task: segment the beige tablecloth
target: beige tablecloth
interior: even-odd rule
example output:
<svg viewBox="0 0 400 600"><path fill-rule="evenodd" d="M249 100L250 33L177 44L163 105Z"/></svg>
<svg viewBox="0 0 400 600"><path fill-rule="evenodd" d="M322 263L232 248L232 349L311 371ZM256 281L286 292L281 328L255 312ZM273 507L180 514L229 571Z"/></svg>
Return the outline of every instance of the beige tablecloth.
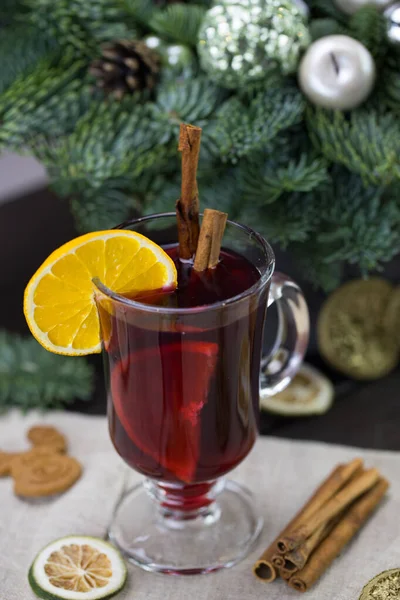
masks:
<svg viewBox="0 0 400 600"><path fill-rule="evenodd" d="M310 600L357 600L364 584L372 577L383 570L400 566L400 453L361 450L330 445L261 437L252 453L231 476L255 491L265 519L264 532L257 546L248 558L233 568L212 575L178 578L146 573L133 566L129 566L129 583L117 599L158 600L242 600L246 598L257 600L290 600L301 596L279 581L270 585L258 582L251 573L251 566L262 550L284 525L336 463L362 455L369 464L379 467L392 484L387 500L314 588L304 596ZM66 434L70 442L70 452L84 464L84 476L70 491L54 500L33 504L17 499L12 492L12 484L9 478L0 480L0 600L31 600L35 598L27 582L27 572L32 559L43 546L56 538L74 533L104 536L115 504L128 478L134 481L141 478L126 467L113 449L109 440L105 418L87 417L63 413L50 413L44 417L36 415L24 417L17 413L0 418L0 448L7 450L20 449L24 443L24 431L32 424L45 421L58 427Z"/></svg>

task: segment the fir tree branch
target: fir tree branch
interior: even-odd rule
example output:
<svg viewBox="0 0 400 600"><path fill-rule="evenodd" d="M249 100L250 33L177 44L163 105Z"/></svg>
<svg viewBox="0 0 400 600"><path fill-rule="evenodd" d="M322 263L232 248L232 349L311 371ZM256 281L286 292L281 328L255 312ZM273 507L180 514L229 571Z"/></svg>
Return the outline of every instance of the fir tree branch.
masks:
<svg viewBox="0 0 400 600"><path fill-rule="evenodd" d="M123 102L94 101L87 112L75 125L74 132L55 145L42 146L41 157L57 187L65 195L79 195L85 186L100 190L108 180L123 180L123 188L127 191L135 188L135 180L148 169L157 173L172 150L167 143L171 137L165 125L154 118L154 107L150 104L135 104L135 99L127 98Z"/></svg>
<svg viewBox="0 0 400 600"><path fill-rule="evenodd" d="M265 207L256 207L249 204L244 205L239 216L238 220L251 226L256 230L264 234L267 239L273 243L278 243L284 248L293 242L304 242L308 240L311 234L317 230L320 212L323 208L323 202L318 191L306 193L285 193L275 202Z"/></svg>
<svg viewBox="0 0 400 600"><path fill-rule="evenodd" d="M24 0L1 0L0 7L0 26L4 27L7 26L17 26L19 21L26 11L26 7L24 5Z"/></svg>
<svg viewBox="0 0 400 600"><path fill-rule="evenodd" d="M43 36L39 36L37 32L34 28L23 25L19 25L14 27L5 29L0 29L0 55L3 59L0 71L0 93L2 93L18 76L22 74L26 75L28 71L33 69L38 61L55 48L55 43Z"/></svg>
<svg viewBox="0 0 400 600"><path fill-rule="evenodd" d="M351 16L348 25L348 34L362 43L370 52L375 59L379 61L384 57L388 50L389 46L389 42L387 34L387 25L385 17L377 7L373 5L366 5L359 9L355 14Z"/></svg>
<svg viewBox="0 0 400 600"><path fill-rule="evenodd" d="M133 215L134 210L138 211L139 207L138 200L131 194L124 191L124 181L119 181L107 180L101 188L95 188L84 185L81 190L74 190L74 195L70 201L71 211L76 223L77 230L83 233L91 231L96 231L108 229L121 223Z"/></svg>
<svg viewBox="0 0 400 600"><path fill-rule="evenodd" d="M398 187L394 194L390 195L389 190L385 199L382 188L364 186L360 177L339 169L335 169L332 176L332 182L323 193L326 203L316 235L316 241L321 245L327 245L328 255L325 262L330 263L342 261L358 265L362 274L366 275L369 271L381 268L382 263L391 259L400 251L400 204L398 200Z"/></svg>
<svg viewBox="0 0 400 600"><path fill-rule="evenodd" d="M326 163L323 159L310 157L305 154L300 155L299 160L282 161L272 157L267 153L263 164L254 160L241 163L239 168L241 176L240 185L243 199L247 202L262 206L274 202L285 192L310 192L328 179Z"/></svg>
<svg viewBox="0 0 400 600"><path fill-rule="evenodd" d="M214 141L222 160L231 162L235 164L239 159L265 147L281 132L297 123L301 120L304 108L304 101L298 90L293 87L285 87L281 88L271 88L258 92L250 102L248 106L237 98L233 97L226 101L216 113L214 122L210 124L211 128L205 132Z"/></svg>
<svg viewBox="0 0 400 600"><path fill-rule="evenodd" d="M346 26L348 19L348 15L341 11L337 8L332 0L309 0L308 3L310 6L312 18L316 18L320 17L322 18L327 17L331 18L340 23Z"/></svg>
<svg viewBox="0 0 400 600"><path fill-rule="evenodd" d="M131 18L132 22L136 24L141 27L148 29L150 21L154 12L155 8L151 1L147 0L123 0L123 4L125 12Z"/></svg>
<svg viewBox="0 0 400 600"><path fill-rule="evenodd" d="M210 118L226 96L226 94L222 89L217 87L204 77L180 81L166 81L160 86L157 97L156 105L160 111L160 119L166 118L170 123L174 125L174 130L170 133L174 136L179 129L180 122L188 122L195 123L199 126L205 125L207 119Z"/></svg>
<svg viewBox="0 0 400 600"><path fill-rule="evenodd" d="M344 29L335 19L331 18L318 18L312 20L310 24L310 33L313 41L319 39L328 35L340 34L344 34Z"/></svg>
<svg viewBox="0 0 400 600"><path fill-rule="evenodd" d="M343 262L337 261L329 262L329 248L325 245L316 243L315 239L311 239L304 243L291 245L290 249L293 255L296 256L296 260L304 278L312 283L315 288L321 287L326 292L330 292L339 286L343 273Z"/></svg>
<svg viewBox="0 0 400 600"><path fill-rule="evenodd" d="M343 164L350 170L360 174L366 183L374 185L387 185L393 180L400 179L399 155L400 151L400 127L398 122L391 114L383 115L361 109L353 111L347 119L343 113L308 107L307 116L307 122L310 136L316 148L322 152L330 161Z"/></svg>
<svg viewBox="0 0 400 600"><path fill-rule="evenodd" d="M51 36L62 45L74 47L82 54L92 56L96 51L99 43L117 39L135 37L136 33L133 24L128 22L128 16L124 10L122 3L117 0L24 0L26 5L31 10L26 17L32 25L47 36Z"/></svg>
<svg viewBox="0 0 400 600"><path fill-rule="evenodd" d="M88 106L91 94L86 74L87 64L82 61L75 61L71 64L67 56L61 59L57 54L39 61L35 69L28 74L19 76L14 82L0 97L0 121L2 125L0 132L0 146L17 149L35 143L35 138L42 135L57 136L72 130L78 117L84 113Z"/></svg>
<svg viewBox="0 0 400 600"><path fill-rule="evenodd" d="M18 407L25 411L35 408L44 409L55 408L72 402L76 399L88 400L93 390L94 371L85 359L78 357L69 357L59 356L46 351L31 337L25 339L16 334L0 331L0 412L12 407Z"/></svg>
<svg viewBox="0 0 400 600"><path fill-rule="evenodd" d="M386 58L378 85L377 86L377 101L383 106L399 115L400 111L400 55L394 53Z"/></svg>
<svg viewBox="0 0 400 600"><path fill-rule="evenodd" d="M191 46L195 46L197 42L198 32L207 8L194 4L182 4L178 3L170 5L163 10L154 11L149 23L151 29L160 35L176 42Z"/></svg>
<svg viewBox="0 0 400 600"><path fill-rule="evenodd" d="M206 208L213 208L228 213L230 219L236 219L240 212L242 205L242 200L237 179L237 174L234 169L225 167L218 169L214 169L212 174L207 170L199 173L198 180L201 212ZM175 202L180 194L180 172L178 171L174 177L159 177L154 180L147 191L144 209L144 214L151 214L159 212L167 212L172 210Z"/></svg>

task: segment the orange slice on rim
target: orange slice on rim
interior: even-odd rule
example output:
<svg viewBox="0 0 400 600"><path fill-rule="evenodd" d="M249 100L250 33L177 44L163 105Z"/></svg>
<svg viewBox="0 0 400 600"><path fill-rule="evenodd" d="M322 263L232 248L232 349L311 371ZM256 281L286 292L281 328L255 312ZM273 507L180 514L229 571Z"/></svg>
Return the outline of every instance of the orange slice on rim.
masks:
<svg viewBox="0 0 400 600"><path fill-rule="evenodd" d="M34 274L26 288L24 298L24 313L30 330L39 343L48 350L58 354L71 355L85 355L100 352L101 348L99 319L94 297L95 288L92 279L97 278L110 289L120 294L132 294L169 287L175 287L177 283L177 271L172 260L163 249L139 233L127 230L112 230L90 233L79 237L65 244L53 252Z"/></svg>

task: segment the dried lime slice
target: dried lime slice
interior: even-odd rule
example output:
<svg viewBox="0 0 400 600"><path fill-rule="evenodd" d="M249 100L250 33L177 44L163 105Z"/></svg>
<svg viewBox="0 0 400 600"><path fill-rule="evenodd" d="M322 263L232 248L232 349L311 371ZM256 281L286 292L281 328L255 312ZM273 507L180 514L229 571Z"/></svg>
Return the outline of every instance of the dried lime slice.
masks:
<svg viewBox="0 0 400 600"><path fill-rule="evenodd" d="M334 389L332 383L321 373L316 369L309 365L303 364L293 380L286 389L273 396L264 395L261 391L260 404L262 409L283 415L290 416L298 416L314 414L321 414L327 411L332 404L334 396Z"/></svg>
<svg viewBox="0 0 400 600"><path fill-rule="evenodd" d="M397 568L385 571L376 576L364 587L359 600L398 600L400 597L400 568Z"/></svg>
<svg viewBox="0 0 400 600"><path fill-rule="evenodd" d="M95 600L109 598L119 592L126 582L127 572L125 563L119 552L110 544L101 539L87 536L69 536L54 541L39 552L30 569L28 577L30 585L37 596L46 600Z"/></svg>
<svg viewBox="0 0 400 600"><path fill-rule="evenodd" d="M385 317L393 288L389 282L378 278L373 278L369 280L355 280L345 284L328 297L320 312L317 327L319 349L324 358L339 371L355 379L365 380L381 378L395 368L399 359L399 349L395 331L389 331L385 325Z"/></svg>

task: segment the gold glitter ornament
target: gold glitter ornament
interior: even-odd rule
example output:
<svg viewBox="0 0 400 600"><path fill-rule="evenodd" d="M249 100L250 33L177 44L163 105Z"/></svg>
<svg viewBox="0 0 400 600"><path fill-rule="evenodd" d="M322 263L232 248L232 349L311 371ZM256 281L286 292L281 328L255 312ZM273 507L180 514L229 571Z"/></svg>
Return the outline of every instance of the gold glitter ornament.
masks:
<svg viewBox="0 0 400 600"><path fill-rule="evenodd" d="M357 280L344 284L327 299L320 312L317 325L318 344L321 353L326 360L339 371L355 379L364 380L370 380L380 378L387 374L396 367L399 357L399 349L396 337L396 332L387 330L385 326L385 317L393 287L387 281L377 278L373 278L369 280Z"/></svg>
<svg viewBox="0 0 400 600"><path fill-rule="evenodd" d="M267 78L272 69L279 68L285 75L296 71L301 51L307 47L310 42L310 37L306 23L306 17L303 10L293 0L222 0L207 12L199 32L198 51L202 67L213 80L225 87L231 88L242 87L252 81Z"/></svg>
<svg viewBox="0 0 400 600"><path fill-rule="evenodd" d="M376 576L364 587L359 600L399 600L400 596L400 568L397 568L385 571Z"/></svg>

